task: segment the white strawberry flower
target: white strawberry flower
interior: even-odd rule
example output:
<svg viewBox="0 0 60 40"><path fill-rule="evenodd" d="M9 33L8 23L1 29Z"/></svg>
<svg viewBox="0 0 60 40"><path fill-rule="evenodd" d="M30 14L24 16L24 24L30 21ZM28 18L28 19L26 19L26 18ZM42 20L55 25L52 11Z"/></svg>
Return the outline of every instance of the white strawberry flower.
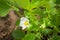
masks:
<svg viewBox="0 0 60 40"><path fill-rule="evenodd" d="M19 26L23 27L22 28L22 30L27 29L25 28L29 27L29 21L26 17L22 17L20 20L20 22Z"/></svg>

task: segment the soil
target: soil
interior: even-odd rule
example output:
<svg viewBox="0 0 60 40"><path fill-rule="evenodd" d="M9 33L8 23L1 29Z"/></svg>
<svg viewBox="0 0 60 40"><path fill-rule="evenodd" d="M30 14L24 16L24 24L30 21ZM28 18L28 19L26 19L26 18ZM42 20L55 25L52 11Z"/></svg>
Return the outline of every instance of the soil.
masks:
<svg viewBox="0 0 60 40"><path fill-rule="evenodd" d="M15 23L18 18L18 17L14 11L12 11L14 10L10 11L8 15L5 17L0 17L0 40L12 40L11 32L12 34L12 32L16 27Z"/></svg>

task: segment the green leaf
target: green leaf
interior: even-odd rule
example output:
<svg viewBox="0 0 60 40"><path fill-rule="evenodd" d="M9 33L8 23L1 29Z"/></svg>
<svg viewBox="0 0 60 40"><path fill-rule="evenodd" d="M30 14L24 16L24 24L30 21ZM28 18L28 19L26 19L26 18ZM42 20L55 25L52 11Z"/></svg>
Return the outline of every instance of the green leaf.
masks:
<svg viewBox="0 0 60 40"><path fill-rule="evenodd" d="M19 26L20 22L19 18L16 22L16 26Z"/></svg>
<svg viewBox="0 0 60 40"><path fill-rule="evenodd" d="M42 32L44 35L47 35L53 32L52 31L51 29L43 29Z"/></svg>
<svg viewBox="0 0 60 40"><path fill-rule="evenodd" d="M41 36L42 36L40 32L37 32L35 40L41 40Z"/></svg>
<svg viewBox="0 0 60 40"><path fill-rule="evenodd" d="M25 36L24 32L23 32L20 30L14 30L12 33L13 38L16 39L20 39L24 37Z"/></svg>
<svg viewBox="0 0 60 40"><path fill-rule="evenodd" d="M60 0L56 0L56 4L60 4Z"/></svg>
<svg viewBox="0 0 60 40"><path fill-rule="evenodd" d="M31 7L32 9L40 6L40 1L38 0L32 0L31 3Z"/></svg>
<svg viewBox="0 0 60 40"><path fill-rule="evenodd" d="M58 26L60 25L60 14L52 16L51 15L52 19L51 21L53 25Z"/></svg>
<svg viewBox="0 0 60 40"><path fill-rule="evenodd" d="M34 40L35 38L35 34L33 33L28 33L24 38L23 40Z"/></svg>
<svg viewBox="0 0 60 40"><path fill-rule="evenodd" d="M5 0L0 0L0 16L4 17L5 16L9 13L10 9L10 7L7 1Z"/></svg>
<svg viewBox="0 0 60 40"><path fill-rule="evenodd" d="M29 9L30 1L28 0L14 0L11 2L15 2L17 7L18 5L20 8Z"/></svg>
<svg viewBox="0 0 60 40"><path fill-rule="evenodd" d="M60 40L60 36L56 35L54 35L48 40Z"/></svg>

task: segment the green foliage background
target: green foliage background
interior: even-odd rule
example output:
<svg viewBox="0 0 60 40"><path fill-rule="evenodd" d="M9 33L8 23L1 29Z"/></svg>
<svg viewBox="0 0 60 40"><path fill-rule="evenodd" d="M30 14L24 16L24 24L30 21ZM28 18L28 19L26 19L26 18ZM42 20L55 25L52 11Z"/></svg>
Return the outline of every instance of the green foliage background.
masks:
<svg viewBox="0 0 60 40"><path fill-rule="evenodd" d="M14 9L21 18L22 16L20 11L19 13L20 9L21 9L25 10L23 12L26 18L27 17L29 19L30 23L30 27L24 30L27 31L26 35L24 31L23 33L23 31L18 29L13 31L12 34L12 35L14 38L14 40L60 40L60 36L57 34L60 34L60 0L0 0L0 15L1 17L5 17L8 13L9 11L13 9L13 11ZM17 27L19 25L19 21L17 21L16 25L17 23ZM14 34L15 34L15 35L14 36Z"/></svg>

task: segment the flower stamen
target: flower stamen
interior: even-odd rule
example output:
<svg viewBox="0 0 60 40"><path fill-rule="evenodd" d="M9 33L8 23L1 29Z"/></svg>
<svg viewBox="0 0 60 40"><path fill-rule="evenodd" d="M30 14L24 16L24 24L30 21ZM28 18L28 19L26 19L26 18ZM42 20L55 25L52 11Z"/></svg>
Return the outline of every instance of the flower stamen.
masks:
<svg viewBox="0 0 60 40"><path fill-rule="evenodd" d="M26 21L24 23L25 26L29 25L29 23L30 22Z"/></svg>

